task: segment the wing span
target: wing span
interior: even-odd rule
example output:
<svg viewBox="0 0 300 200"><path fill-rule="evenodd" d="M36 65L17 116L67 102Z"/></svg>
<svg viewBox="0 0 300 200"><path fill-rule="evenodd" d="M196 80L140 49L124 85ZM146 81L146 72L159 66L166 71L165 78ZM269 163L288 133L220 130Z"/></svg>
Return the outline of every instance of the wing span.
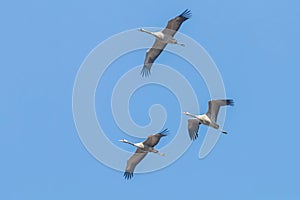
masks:
<svg viewBox="0 0 300 200"><path fill-rule="evenodd" d="M133 177L133 173L136 166L147 154L148 152L143 151L139 149L137 149L135 153L128 159L126 168L123 177L124 175L125 179L131 179Z"/></svg>
<svg viewBox="0 0 300 200"><path fill-rule="evenodd" d="M225 106L228 105L232 106L234 105L234 101L231 99L222 99L220 100L210 100L208 103L209 108L207 113L205 114L214 122L218 121L217 120L219 110L221 106Z"/></svg>
<svg viewBox="0 0 300 200"><path fill-rule="evenodd" d="M199 120L197 119L188 119L188 129L189 135L191 140L196 140L198 136L199 125L201 124Z"/></svg>
<svg viewBox="0 0 300 200"><path fill-rule="evenodd" d="M151 48L147 50L146 57L144 61L144 65L141 72L142 77L148 77L150 74L150 70L154 62L161 53L165 47L166 47L167 43L164 43L157 39L156 39L152 47Z"/></svg>
<svg viewBox="0 0 300 200"><path fill-rule="evenodd" d="M143 143L145 145L153 147L156 145L157 145L161 138L162 137L166 136L167 132L168 134L168 129L165 129L159 133L154 134L149 136L148 137Z"/></svg>
<svg viewBox="0 0 300 200"><path fill-rule="evenodd" d="M168 21L168 23L166 27L162 32L165 34L171 35L173 37L175 34L179 29L182 23L191 17L191 11L187 9L178 16Z"/></svg>

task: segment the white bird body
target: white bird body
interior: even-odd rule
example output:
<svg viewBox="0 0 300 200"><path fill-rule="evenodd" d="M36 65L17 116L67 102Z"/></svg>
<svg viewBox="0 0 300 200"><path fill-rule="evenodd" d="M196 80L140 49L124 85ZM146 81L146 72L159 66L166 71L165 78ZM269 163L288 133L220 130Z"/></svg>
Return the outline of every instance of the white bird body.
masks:
<svg viewBox="0 0 300 200"><path fill-rule="evenodd" d="M201 123L209 126L211 123L211 119L210 121L209 117L205 114L201 115L196 115L196 118L199 119L199 120Z"/></svg>
<svg viewBox="0 0 300 200"><path fill-rule="evenodd" d="M188 127L189 135L192 140L195 140L198 136L199 125L202 124L211 127L220 131L225 134L227 134L227 132L219 128L219 126L217 123L217 118L220 107L228 105L233 106L234 104L233 100L229 99L224 99L226 100L212 100L208 102L209 106L208 110L205 114L199 115L192 114L188 112L183 112L183 114L193 117L193 119L189 119L188 122Z"/></svg>
<svg viewBox="0 0 300 200"><path fill-rule="evenodd" d="M190 116L191 116L199 120L199 123L204 124L204 125L212 127L218 129L219 127L216 123L212 122L212 121L206 114L198 115L194 115L190 113L186 112L183 113Z"/></svg>
<svg viewBox="0 0 300 200"><path fill-rule="evenodd" d="M139 143L135 143L134 146L136 146L136 147L141 149L141 150L145 148L144 144L141 142Z"/></svg>

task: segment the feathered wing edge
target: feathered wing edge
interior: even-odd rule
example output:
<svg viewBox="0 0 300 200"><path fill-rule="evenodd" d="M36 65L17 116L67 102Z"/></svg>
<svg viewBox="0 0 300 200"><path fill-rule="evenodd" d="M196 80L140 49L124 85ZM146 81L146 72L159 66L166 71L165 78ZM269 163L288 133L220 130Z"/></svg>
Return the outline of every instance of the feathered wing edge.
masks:
<svg viewBox="0 0 300 200"><path fill-rule="evenodd" d="M229 105L230 106L234 106L234 102L233 99L220 99L216 100L212 100L208 101L208 110L206 114L209 118L215 122L217 121L219 110L221 106L225 106Z"/></svg>
<svg viewBox="0 0 300 200"><path fill-rule="evenodd" d="M197 119L188 119L188 129L189 135L191 140L194 141L198 138L198 133L200 124L201 124L199 120Z"/></svg>
<svg viewBox="0 0 300 200"><path fill-rule="evenodd" d="M161 134L164 136L166 136L169 132L168 128L166 128L160 132L158 133Z"/></svg>
<svg viewBox="0 0 300 200"><path fill-rule="evenodd" d="M180 17L188 19L192 16L191 10L187 9L181 13L178 17Z"/></svg>
<svg viewBox="0 0 300 200"><path fill-rule="evenodd" d="M148 152L141 151L140 149L137 149L135 153L128 159L126 169L123 175L125 179L129 180L130 179L133 177L133 172L137 164L146 156ZM166 127L165 129L158 133L156 134L161 134L162 136L166 136L169 132L169 131ZM135 165L133 166L131 166L131 165ZM130 165L129 167L129 163Z"/></svg>
<svg viewBox="0 0 300 200"><path fill-rule="evenodd" d="M133 172L124 172L124 173L123 177L128 180L132 178L133 176Z"/></svg>
<svg viewBox="0 0 300 200"><path fill-rule="evenodd" d="M141 71L141 76L144 77L149 77L151 74L150 70L154 62L157 58L162 52L166 46L167 44L162 42L157 39L156 39L154 43L151 48L148 49L146 53L146 56L144 60L144 65Z"/></svg>
<svg viewBox="0 0 300 200"><path fill-rule="evenodd" d="M137 149L135 153L127 160L127 163L125 171L123 176L124 176L125 180L126 178L127 180L132 178L133 177L133 173L135 168L139 163L140 161L144 159L144 158L147 154L149 152L145 152L139 149Z"/></svg>
<svg viewBox="0 0 300 200"><path fill-rule="evenodd" d="M152 63L151 63L147 65L145 63L142 69L140 74L141 74L142 77L149 77L151 75L150 68L151 70Z"/></svg>

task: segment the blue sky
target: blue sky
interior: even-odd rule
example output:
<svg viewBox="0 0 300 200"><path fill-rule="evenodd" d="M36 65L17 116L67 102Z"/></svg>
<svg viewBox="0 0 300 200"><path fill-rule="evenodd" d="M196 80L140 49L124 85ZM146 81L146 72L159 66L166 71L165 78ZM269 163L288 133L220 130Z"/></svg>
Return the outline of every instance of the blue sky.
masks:
<svg viewBox="0 0 300 200"><path fill-rule="evenodd" d="M169 198L178 199L195 197L205 199L300 199L300 193L298 188L300 178L298 117L299 81L299 63L300 28L299 23L300 3L295 0L281 1L259 0L245 1L230 0L225 2L215 1L171 2L157 1L105 1L75 1L71 3L59 1L19 1L1 2L0 10L1 38L1 69L0 88L2 92L1 99L1 132L0 149L1 162L0 199L88 199L121 198L127 199L141 195L145 200L153 198L148 192L155 192L155 198L160 199ZM130 181L124 180L121 172L108 168L95 159L85 148L79 139L72 115L72 94L75 78L81 64L90 51L110 36L129 29L152 26L164 26L168 20L187 8L192 9L193 17L183 25L180 31L196 40L206 49L217 65L224 81L228 97L235 99L235 107L227 109L225 128L231 133L222 136L209 156L202 160L198 160L198 153L206 128L201 127L199 139L173 164L161 170L145 174L138 174ZM128 67L142 64L145 53L141 51L121 58L116 62L124 62ZM171 98L156 98L147 102L147 106L157 102L168 105L167 110L177 105L176 100L168 91L161 91ZM163 64L170 64L183 61L174 60L171 54L165 53L156 61ZM197 94L200 100L200 107L205 110L208 98L207 90ZM147 116L133 110L132 116L141 124L147 123ZM107 119L106 128L114 131L118 128ZM167 125L170 130L177 130L172 117ZM135 102L142 102L142 94L135 93ZM149 88L148 96L154 96L156 88ZM127 137L120 132L118 136L107 136L112 139ZM96 105L97 115L101 117L101 105ZM162 147L173 137L172 134L158 147ZM122 148L133 151L134 149L118 144ZM198 91L202 91L202 83L200 79ZM122 75L119 70L110 74ZM137 103L138 108L143 108L142 103ZM100 98L97 92L96 99Z"/></svg>

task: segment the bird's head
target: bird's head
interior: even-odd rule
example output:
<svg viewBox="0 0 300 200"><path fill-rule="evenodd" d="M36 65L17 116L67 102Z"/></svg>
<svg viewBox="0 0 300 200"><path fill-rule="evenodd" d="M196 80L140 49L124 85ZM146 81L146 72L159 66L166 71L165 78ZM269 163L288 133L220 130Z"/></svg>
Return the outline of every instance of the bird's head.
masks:
<svg viewBox="0 0 300 200"><path fill-rule="evenodd" d="M191 113L187 112L182 112L182 114L189 115Z"/></svg>
<svg viewBox="0 0 300 200"><path fill-rule="evenodd" d="M128 143L128 140L124 139L120 140L119 141L119 142Z"/></svg>
<svg viewBox="0 0 300 200"><path fill-rule="evenodd" d="M138 31L145 32L145 29L141 28L139 29L138 30Z"/></svg>

